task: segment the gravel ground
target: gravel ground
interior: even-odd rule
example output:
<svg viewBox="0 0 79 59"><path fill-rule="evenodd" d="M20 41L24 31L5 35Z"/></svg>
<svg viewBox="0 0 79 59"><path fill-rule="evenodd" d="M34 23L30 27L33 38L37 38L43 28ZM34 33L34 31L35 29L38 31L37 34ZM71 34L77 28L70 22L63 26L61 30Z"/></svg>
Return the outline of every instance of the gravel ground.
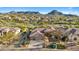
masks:
<svg viewBox="0 0 79 59"><path fill-rule="evenodd" d="M79 46L72 46L74 47L69 47L66 49L55 49L43 48L29 48L23 47L25 48L21 47L23 48L12 48L8 47L6 48L0 49L0 51L79 51Z"/></svg>
<svg viewBox="0 0 79 59"><path fill-rule="evenodd" d="M43 48L42 44L44 43L40 41L39 43L36 41L31 41L29 47L28 48L26 47L20 47L16 48L15 49L14 44L10 45L11 46L0 45L0 51L79 51L79 45L75 46L68 47L67 49L53 49L47 48ZM36 42L37 42L37 43L36 44Z"/></svg>

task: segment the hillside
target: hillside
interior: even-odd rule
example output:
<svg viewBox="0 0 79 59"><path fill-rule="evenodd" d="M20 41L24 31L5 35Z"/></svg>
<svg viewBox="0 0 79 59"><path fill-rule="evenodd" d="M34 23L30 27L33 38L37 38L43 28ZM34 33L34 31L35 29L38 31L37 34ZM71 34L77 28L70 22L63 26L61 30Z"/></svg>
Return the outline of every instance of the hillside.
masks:
<svg viewBox="0 0 79 59"><path fill-rule="evenodd" d="M25 36L29 35L27 33L29 28L31 32L36 29L38 29L37 32L38 30L39 32L39 28L44 29L42 28L47 29L47 31L51 31L50 27L49 26L53 27L57 30L55 31L59 31L60 30L61 32L56 32L56 33L53 32L53 35L58 37L56 38L58 39L59 36L61 38L62 37L61 34L62 35L65 36L65 34L63 35L64 31L62 28L70 29L70 31L72 27L73 28L79 29L79 16L77 15L69 14L65 14L59 11L55 10L52 11L46 14L41 14L40 12L30 11L21 11L15 12L17 11L13 11L6 13L0 13L0 36L1 34L0 39L0 44L7 45L8 43L8 45L12 44L17 41L17 42L21 42L18 40L23 39L24 41L24 37L26 40L27 37ZM49 39L50 39L50 38L52 34L51 35L52 32L48 33L50 32L46 33L48 32L44 33L41 34L43 34L47 36L47 37L44 38ZM36 35L37 33L37 35L41 33L38 32L33 34ZM18 31L20 32L16 35L15 36L15 32L19 32ZM58 41L59 40L57 40L57 44L59 44ZM27 44L29 42L27 39ZM8 33L5 32L8 31ZM60 33L62 32L63 33L62 34ZM33 42L35 42L34 40ZM37 42L39 42L38 40Z"/></svg>
<svg viewBox="0 0 79 59"><path fill-rule="evenodd" d="M47 14L42 14L38 12L21 12L23 11L19 12L7 12L9 13L0 14L0 27L6 26L9 27L21 27L19 28L23 29L29 26L30 24L31 26L32 27L36 27L34 28L38 27L42 27L42 26L46 27L46 25L53 25L54 26L55 25L69 27L78 27L79 23L78 24L79 18L79 16L70 14L64 14L56 10L54 10L52 11Z"/></svg>

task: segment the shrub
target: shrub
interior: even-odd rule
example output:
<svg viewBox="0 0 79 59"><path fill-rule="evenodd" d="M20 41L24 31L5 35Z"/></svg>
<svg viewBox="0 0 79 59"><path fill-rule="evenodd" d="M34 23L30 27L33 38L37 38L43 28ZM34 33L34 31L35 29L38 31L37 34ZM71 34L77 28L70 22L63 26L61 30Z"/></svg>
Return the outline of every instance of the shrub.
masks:
<svg viewBox="0 0 79 59"><path fill-rule="evenodd" d="M66 46L61 44L57 44L57 49L65 49L66 47Z"/></svg>
<svg viewBox="0 0 79 59"><path fill-rule="evenodd" d="M75 28L79 28L78 24L76 27L75 25Z"/></svg>
<svg viewBox="0 0 79 59"><path fill-rule="evenodd" d="M16 40L14 39L18 40L16 39L18 35L17 34L15 38L14 33L15 32L9 32L7 33L2 36L0 36L0 43L6 43L4 44L8 43L12 43L10 42Z"/></svg>
<svg viewBox="0 0 79 59"><path fill-rule="evenodd" d="M56 49L54 48L61 49L65 49L67 47L65 45L53 43L49 45L48 48L51 48Z"/></svg>
<svg viewBox="0 0 79 59"><path fill-rule="evenodd" d="M77 45L79 45L79 42L77 42Z"/></svg>
<svg viewBox="0 0 79 59"><path fill-rule="evenodd" d="M55 44L57 43L53 43L49 45L48 48L52 48L55 49L57 45Z"/></svg>

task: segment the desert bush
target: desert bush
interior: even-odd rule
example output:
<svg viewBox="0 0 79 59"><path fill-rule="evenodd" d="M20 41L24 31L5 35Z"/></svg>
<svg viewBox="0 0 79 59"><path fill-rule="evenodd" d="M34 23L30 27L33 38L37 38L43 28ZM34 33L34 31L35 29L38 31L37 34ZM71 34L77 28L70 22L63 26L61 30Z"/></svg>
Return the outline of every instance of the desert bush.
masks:
<svg viewBox="0 0 79 59"><path fill-rule="evenodd" d="M7 33L2 36L0 36L0 42L5 44L8 43L12 43L10 42L16 40L14 39L18 40L16 39L18 35L15 37L14 32L9 32Z"/></svg>
<svg viewBox="0 0 79 59"><path fill-rule="evenodd" d="M79 42L77 42L77 45L79 45Z"/></svg>
<svg viewBox="0 0 79 59"><path fill-rule="evenodd" d="M49 45L48 48L52 48L55 49L57 45L55 44L57 43L53 43Z"/></svg>
<svg viewBox="0 0 79 59"><path fill-rule="evenodd" d="M53 43L49 45L48 48L51 48L56 49L54 48L59 49L65 49L67 47L65 45Z"/></svg>
<svg viewBox="0 0 79 59"><path fill-rule="evenodd" d="M66 47L66 46L61 44L57 44L57 49L65 49Z"/></svg>
<svg viewBox="0 0 79 59"><path fill-rule="evenodd" d="M75 28L79 28L79 25L78 25L76 26L75 27Z"/></svg>

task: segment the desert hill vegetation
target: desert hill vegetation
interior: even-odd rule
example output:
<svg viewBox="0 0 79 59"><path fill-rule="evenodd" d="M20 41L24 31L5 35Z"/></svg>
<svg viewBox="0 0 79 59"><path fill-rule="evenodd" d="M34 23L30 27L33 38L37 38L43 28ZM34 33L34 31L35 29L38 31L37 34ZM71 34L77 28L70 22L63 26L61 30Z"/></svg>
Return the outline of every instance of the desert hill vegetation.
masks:
<svg viewBox="0 0 79 59"><path fill-rule="evenodd" d="M41 14L38 12L33 12L27 11L29 12L25 12L19 11L21 12L13 12L13 11L8 13L0 14L0 27L5 27L3 26L7 27L5 26L10 27L20 27L23 31L23 29L28 27L30 24L30 27L34 27L32 28L37 27L40 25L40 27L45 26L46 28L46 25L59 25L67 27L71 27L72 24L72 27L78 27L79 22L78 24L79 19L78 21L79 17L77 15L65 14L62 13L56 10L54 10L52 11L47 14Z"/></svg>
<svg viewBox="0 0 79 59"><path fill-rule="evenodd" d="M69 29L72 28L79 28L79 16L78 15L68 14L64 14L61 12L56 10L52 10L54 11L49 12L46 14L42 14L38 12L32 11L27 11L23 12L25 11L21 11L15 12L17 11L13 11L6 13L0 13L0 34L1 32L0 41L1 44L6 44L5 42L10 42L15 40L19 41L19 36L25 32L28 32L28 28L29 29L32 31L37 28L45 28L45 29L49 28L49 26L56 28L54 29L60 28L60 27ZM17 31L12 32L14 31L8 31L8 33L4 32L1 30L3 28L9 28L9 30L12 28L19 28L20 30L19 34L16 35L12 33L14 33ZM52 36L50 35L47 36L48 38L51 38L49 37L48 36ZM2 31L3 33L5 35L2 35ZM54 45L51 46L54 47ZM58 46L60 46L59 44ZM8 44L10 43L7 43Z"/></svg>

